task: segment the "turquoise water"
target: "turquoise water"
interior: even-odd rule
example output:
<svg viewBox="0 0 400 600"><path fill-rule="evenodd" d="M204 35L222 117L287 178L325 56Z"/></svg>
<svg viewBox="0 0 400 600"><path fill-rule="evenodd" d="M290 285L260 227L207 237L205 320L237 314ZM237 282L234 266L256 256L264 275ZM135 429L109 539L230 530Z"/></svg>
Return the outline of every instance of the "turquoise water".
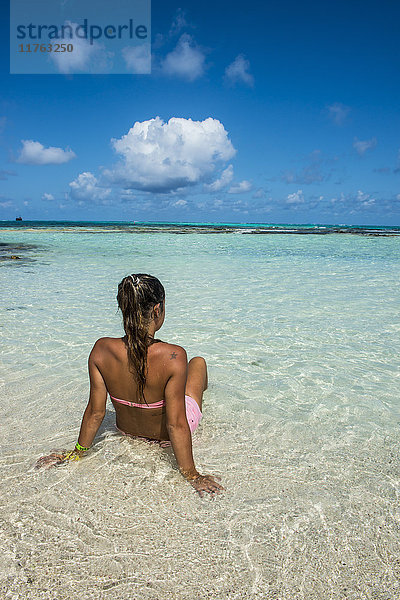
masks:
<svg viewBox="0 0 400 600"><path fill-rule="evenodd" d="M106 224L24 224L1 224L3 259L0 263L2 302L0 310L2 415L1 441L1 514L2 591L4 598L51 599L155 599L360 600L393 600L399 596L400 554L399 384L400 280L399 238L395 227L386 235L330 233L326 235L233 235L211 227L178 235L180 227L153 228ZM202 354L208 362L210 385L204 396L204 418L192 441L198 470L220 475L227 493L215 499L200 499L179 474L171 452L121 437L115 430L112 404L86 461L39 473L32 468L37 457L54 449L73 447L88 397L87 357L97 337L123 335L115 298L118 281L130 272L148 272L160 278L166 289L166 319L158 337L185 346L189 357Z"/></svg>

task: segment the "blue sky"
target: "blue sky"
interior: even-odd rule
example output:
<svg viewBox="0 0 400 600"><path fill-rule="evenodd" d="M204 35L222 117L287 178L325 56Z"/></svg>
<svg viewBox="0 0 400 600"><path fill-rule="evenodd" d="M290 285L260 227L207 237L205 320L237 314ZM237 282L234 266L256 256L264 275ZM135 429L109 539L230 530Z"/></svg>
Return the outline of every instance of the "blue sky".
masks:
<svg viewBox="0 0 400 600"><path fill-rule="evenodd" d="M244 5L206 0L201 3L152 2L152 74L121 75L9 75L8 12L3 7L0 97L0 219L14 219L20 213L24 219L85 220L192 221L400 225L400 62L399 37L400 5L396 2L266 2L251 0Z"/></svg>

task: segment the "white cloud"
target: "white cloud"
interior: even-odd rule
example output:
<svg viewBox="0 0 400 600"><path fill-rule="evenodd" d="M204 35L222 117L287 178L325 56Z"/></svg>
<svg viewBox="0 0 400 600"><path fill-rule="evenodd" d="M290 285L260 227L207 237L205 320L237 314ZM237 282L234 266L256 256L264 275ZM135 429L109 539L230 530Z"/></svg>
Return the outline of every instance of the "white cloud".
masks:
<svg viewBox="0 0 400 600"><path fill-rule="evenodd" d="M328 106L329 116L335 124L339 125L343 125L351 109L347 106L341 103L337 102Z"/></svg>
<svg viewBox="0 0 400 600"><path fill-rule="evenodd" d="M233 178L233 165L229 165L227 168L222 171L220 178L216 180L210 184L204 184L204 190L212 192L216 192L229 185Z"/></svg>
<svg viewBox="0 0 400 600"><path fill-rule="evenodd" d="M238 83L244 83L251 87L254 85L254 79L253 75L249 72L250 66L250 62L245 58L243 54L239 54L235 59L225 70L225 79L229 82L233 84Z"/></svg>
<svg viewBox="0 0 400 600"><path fill-rule="evenodd" d="M252 198L256 199L265 198L266 196L266 191L262 188L258 188L254 193L252 196Z"/></svg>
<svg viewBox="0 0 400 600"><path fill-rule="evenodd" d="M176 35L183 29L191 26L186 20L185 12L182 8L178 8L173 19L169 33L169 37Z"/></svg>
<svg viewBox="0 0 400 600"><path fill-rule="evenodd" d="M17 159L17 162L24 164L38 165L55 164L62 164L67 162L76 157L75 153L71 150L63 150L62 148L54 147L50 147L46 148L39 142L31 140L22 140L23 146Z"/></svg>
<svg viewBox="0 0 400 600"><path fill-rule="evenodd" d="M96 177L90 172L83 172L73 181L69 185L71 189L71 195L74 199L84 201L101 201L106 199L111 194L111 189L100 186Z"/></svg>
<svg viewBox="0 0 400 600"><path fill-rule="evenodd" d="M357 137L354 138L353 146L356 150L360 156L364 155L366 151L373 148L377 145L377 141L375 137L374 137L369 140L363 140L365 141L360 140L359 141Z"/></svg>
<svg viewBox="0 0 400 600"><path fill-rule="evenodd" d="M146 45L135 46L131 47L126 47L122 49L122 54L124 58L126 65L128 71L133 74L151 74L151 56L150 45L146 44Z"/></svg>
<svg viewBox="0 0 400 600"><path fill-rule="evenodd" d="M42 200L47 201L53 201L55 199L53 195L49 193L44 193L42 197Z"/></svg>
<svg viewBox="0 0 400 600"><path fill-rule="evenodd" d="M0 195L0 207L3 208L10 208L14 206L13 202L9 200L6 200L2 201Z"/></svg>
<svg viewBox="0 0 400 600"><path fill-rule="evenodd" d="M174 117L165 123L159 116L148 121L136 122L126 135L119 139L111 139L114 150L123 158L113 169L104 171L104 175L112 181L120 184L124 187L154 192L172 192L207 180L214 171L218 163L223 163L232 158L236 152L221 122L210 117L203 121Z"/></svg>
<svg viewBox="0 0 400 600"><path fill-rule="evenodd" d="M205 56L201 49L196 45L191 35L184 33L180 37L174 50L167 54L161 63L161 69L164 74L172 76L177 76L192 81L200 77L204 74L205 66Z"/></svg>
<svg viewBox="0 0 400 600"><path fill-rule="evenodd" d="M183 199L179 199L171 204L171 206L176 207L183 207L187 205L187 201Z"/></svg>
<svg viewBox="0 0 400 600"><path fill-rule="evenodd" d="M192 29L196 27L191 23L186 20L186 12L182 8L178 8L173 18L169 31L165 34L157 33L154 37L152 47L155 51L167 42L176 37L180 34L183 29Z"/></svg>
<svg viewBox="0 0 400 600"><path fill-rule="evenodd" d="M297 204L304 203L304 198L302 190L297 190L299 191L289 194L288 194L286 202L288 204Z"/></svg>
<svg viewBox="0 0 400 600"><path fill-rule="evenodd" d="M357 193L357 200L361 202L365 200L369 197L369 195L365 193L360 190L358 190Z"/></svg>
<svg viewBox="0 0 400 600"><path fill-rule="evenodd" d="M362 206L367 207L372 205L375 204L375 199L371 198L370 194L365 193L358 189L357 194L357 201L361 203Z"/></svg>
<svg viewBox="0 0 400 600"><path fill-rule="evenodd" d="M112 66L111 58L112 53L106 51L103 45L94 41L90 44L90 40L83 38L79 38L75 34L71 41L66 34L65 43L73 43L73 52L49 52L50 58L55 64L59 72L63 74L75 73L81 71L92 73L103 73L111 70ZM73 33L80 24L69 21L65 21L63 25L72 27Z"/></svg>
<svg viewBox="0 0 400 600"><path fill-rule="evenodd" d="M251 182L247 181L248 180L244 180L239 183L233 185L229 188L228 193L233 194L235 194L247 192L251 190L252 186Z"/></svg>

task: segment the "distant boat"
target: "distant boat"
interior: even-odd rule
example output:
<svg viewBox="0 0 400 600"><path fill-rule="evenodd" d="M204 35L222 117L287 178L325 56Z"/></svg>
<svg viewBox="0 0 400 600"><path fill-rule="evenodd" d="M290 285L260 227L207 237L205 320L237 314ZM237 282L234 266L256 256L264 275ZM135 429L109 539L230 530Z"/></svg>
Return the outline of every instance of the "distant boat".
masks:
<svg viewBox="0 0 400 600"><path fill-rule="evenodd" d="M16 217L16 221L22 221L22 217L20 216L18 217Z"/></svg>

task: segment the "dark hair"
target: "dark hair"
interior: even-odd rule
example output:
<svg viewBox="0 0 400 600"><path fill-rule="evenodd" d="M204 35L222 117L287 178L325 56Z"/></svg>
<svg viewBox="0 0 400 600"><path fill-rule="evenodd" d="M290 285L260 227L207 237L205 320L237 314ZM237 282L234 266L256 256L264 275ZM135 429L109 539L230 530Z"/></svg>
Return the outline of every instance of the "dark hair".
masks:
<svg viewBox="0 0 400 600"><path fill-rule="evenodd" d="M161 302L161 312L165 298L165 291L163 286L157 278L148 274L139 273L130 275L124 278L118 286L117 301L123 317L123 324L127 339L127 350L130 369L137 383L138 391L138 397L145 400L143 392L146 380L147 362L147 351L150 341L147 330L152 317L152 313L155 305Z"/></svg>

